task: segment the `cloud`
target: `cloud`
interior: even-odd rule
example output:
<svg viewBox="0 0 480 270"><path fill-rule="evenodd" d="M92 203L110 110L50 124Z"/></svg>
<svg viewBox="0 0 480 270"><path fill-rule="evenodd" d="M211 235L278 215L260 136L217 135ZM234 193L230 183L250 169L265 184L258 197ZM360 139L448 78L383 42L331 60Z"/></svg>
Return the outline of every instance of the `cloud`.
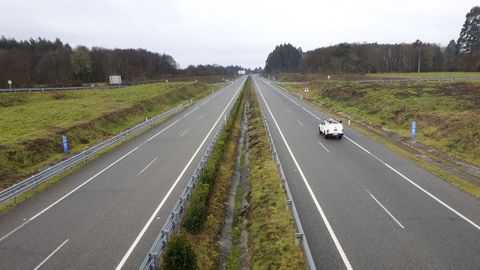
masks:
<svg viewBox="0 0 480 270"><path fill-rule="evenodd" d="M389 43L412 42L417 39L446 45L449 40L457 38L467 12L478 2L466 0L413 0L395 1L373 0L356 1L352 0L322 1L305 0L289 1L282 0L278 1L180 0L173 1L157 0L116 1L92 0L74 1L66 0L0 0L2 7L0 31L4 36L25 39L33 37L59 38L73 45L100 46L110 48L142 48L172 55L182 67L192 64L203 64L212 63L224 65L236 64L251 67L263 66L267 54L278 44L287 42L302 47L304 51L341 42L370 42Z"/></svg>

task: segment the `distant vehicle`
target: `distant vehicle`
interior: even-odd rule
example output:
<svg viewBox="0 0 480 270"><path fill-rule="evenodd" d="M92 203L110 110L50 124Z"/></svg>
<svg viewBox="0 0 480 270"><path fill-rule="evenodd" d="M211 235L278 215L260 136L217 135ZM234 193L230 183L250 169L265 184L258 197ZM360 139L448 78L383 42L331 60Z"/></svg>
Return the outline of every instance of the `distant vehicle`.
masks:
<svg viewBox="0 0 480 270"><path fill-rule="evenodd" d="M322 121L319 126L319 131L320 135L324 135L325 137L326 138L331 137L335 137L339 139L341 139L344 134L343 130L343 126L341 121L333 119L334 118L329 118Z"/></svg>

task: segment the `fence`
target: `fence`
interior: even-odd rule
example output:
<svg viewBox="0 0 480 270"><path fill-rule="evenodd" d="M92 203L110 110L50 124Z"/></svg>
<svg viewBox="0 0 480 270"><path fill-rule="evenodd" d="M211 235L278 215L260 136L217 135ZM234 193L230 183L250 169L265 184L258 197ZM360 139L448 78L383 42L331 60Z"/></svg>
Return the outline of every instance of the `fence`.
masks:
<svg viewBox="0 0 480 270"><path fill-rule="evenodd" d="M193 103L188 103L176 107L137 125L114 136L92 147L77 154L30 177L5 189L0 191L0 205L10 200L15 199L16 204L16 197L27 191L34 189L41 184L47 181L54 176L62 173L83 161L84 161L102 151L113 145L123 141L130 137L137 132L157 123L162 120L190 106Z"/></svg>

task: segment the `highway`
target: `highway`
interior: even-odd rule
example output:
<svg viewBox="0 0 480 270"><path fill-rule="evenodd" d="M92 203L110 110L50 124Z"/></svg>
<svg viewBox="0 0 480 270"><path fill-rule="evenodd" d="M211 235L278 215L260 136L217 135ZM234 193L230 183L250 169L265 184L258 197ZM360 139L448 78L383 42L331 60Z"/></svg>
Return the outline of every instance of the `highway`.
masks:
<svg viewBox="0 0 480 270"><path fill-rule="evenodd" d="M62 180L10 210L0 214L0 269L138 269L165 220L188 181L213 136L224 118L225 113L234 103L246 78L245 76L198 102L188 109L84 166Z"/></svg>
<svg viewBox="0 0 480 270"><path fill-rule="evenodd" d="M272 133L312 253L317 269L480 269L480 201L453 186L363 135L346 126L343 140L327 139L319 135L318 125L327 115L280 89L261 77L254 76L257 95Z"/></svg>

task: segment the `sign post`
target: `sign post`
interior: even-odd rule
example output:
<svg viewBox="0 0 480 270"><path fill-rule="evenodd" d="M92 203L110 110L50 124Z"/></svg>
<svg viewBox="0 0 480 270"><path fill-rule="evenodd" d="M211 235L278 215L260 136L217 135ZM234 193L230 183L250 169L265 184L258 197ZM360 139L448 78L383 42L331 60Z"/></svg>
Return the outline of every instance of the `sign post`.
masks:
<svg viewBox="0 0 480 270"><path fill-rule="evenodd" d="M62 139L63 149L64 153L68 153L69 149L68 148L68 144L67 137L64 135L62 135Z"/></svg>
<svg viewBox="0 0 480 270"><path fill-rule="evenodd" d="M411 126L411 138L414 139L416 138L416 121L412 121Z"/></svg>
<svg viewBox="0 0 480 270"><path fill-rule="evenodd" d="M12 91L12 80L8 80L8 83L10 91Z"/></svg>

